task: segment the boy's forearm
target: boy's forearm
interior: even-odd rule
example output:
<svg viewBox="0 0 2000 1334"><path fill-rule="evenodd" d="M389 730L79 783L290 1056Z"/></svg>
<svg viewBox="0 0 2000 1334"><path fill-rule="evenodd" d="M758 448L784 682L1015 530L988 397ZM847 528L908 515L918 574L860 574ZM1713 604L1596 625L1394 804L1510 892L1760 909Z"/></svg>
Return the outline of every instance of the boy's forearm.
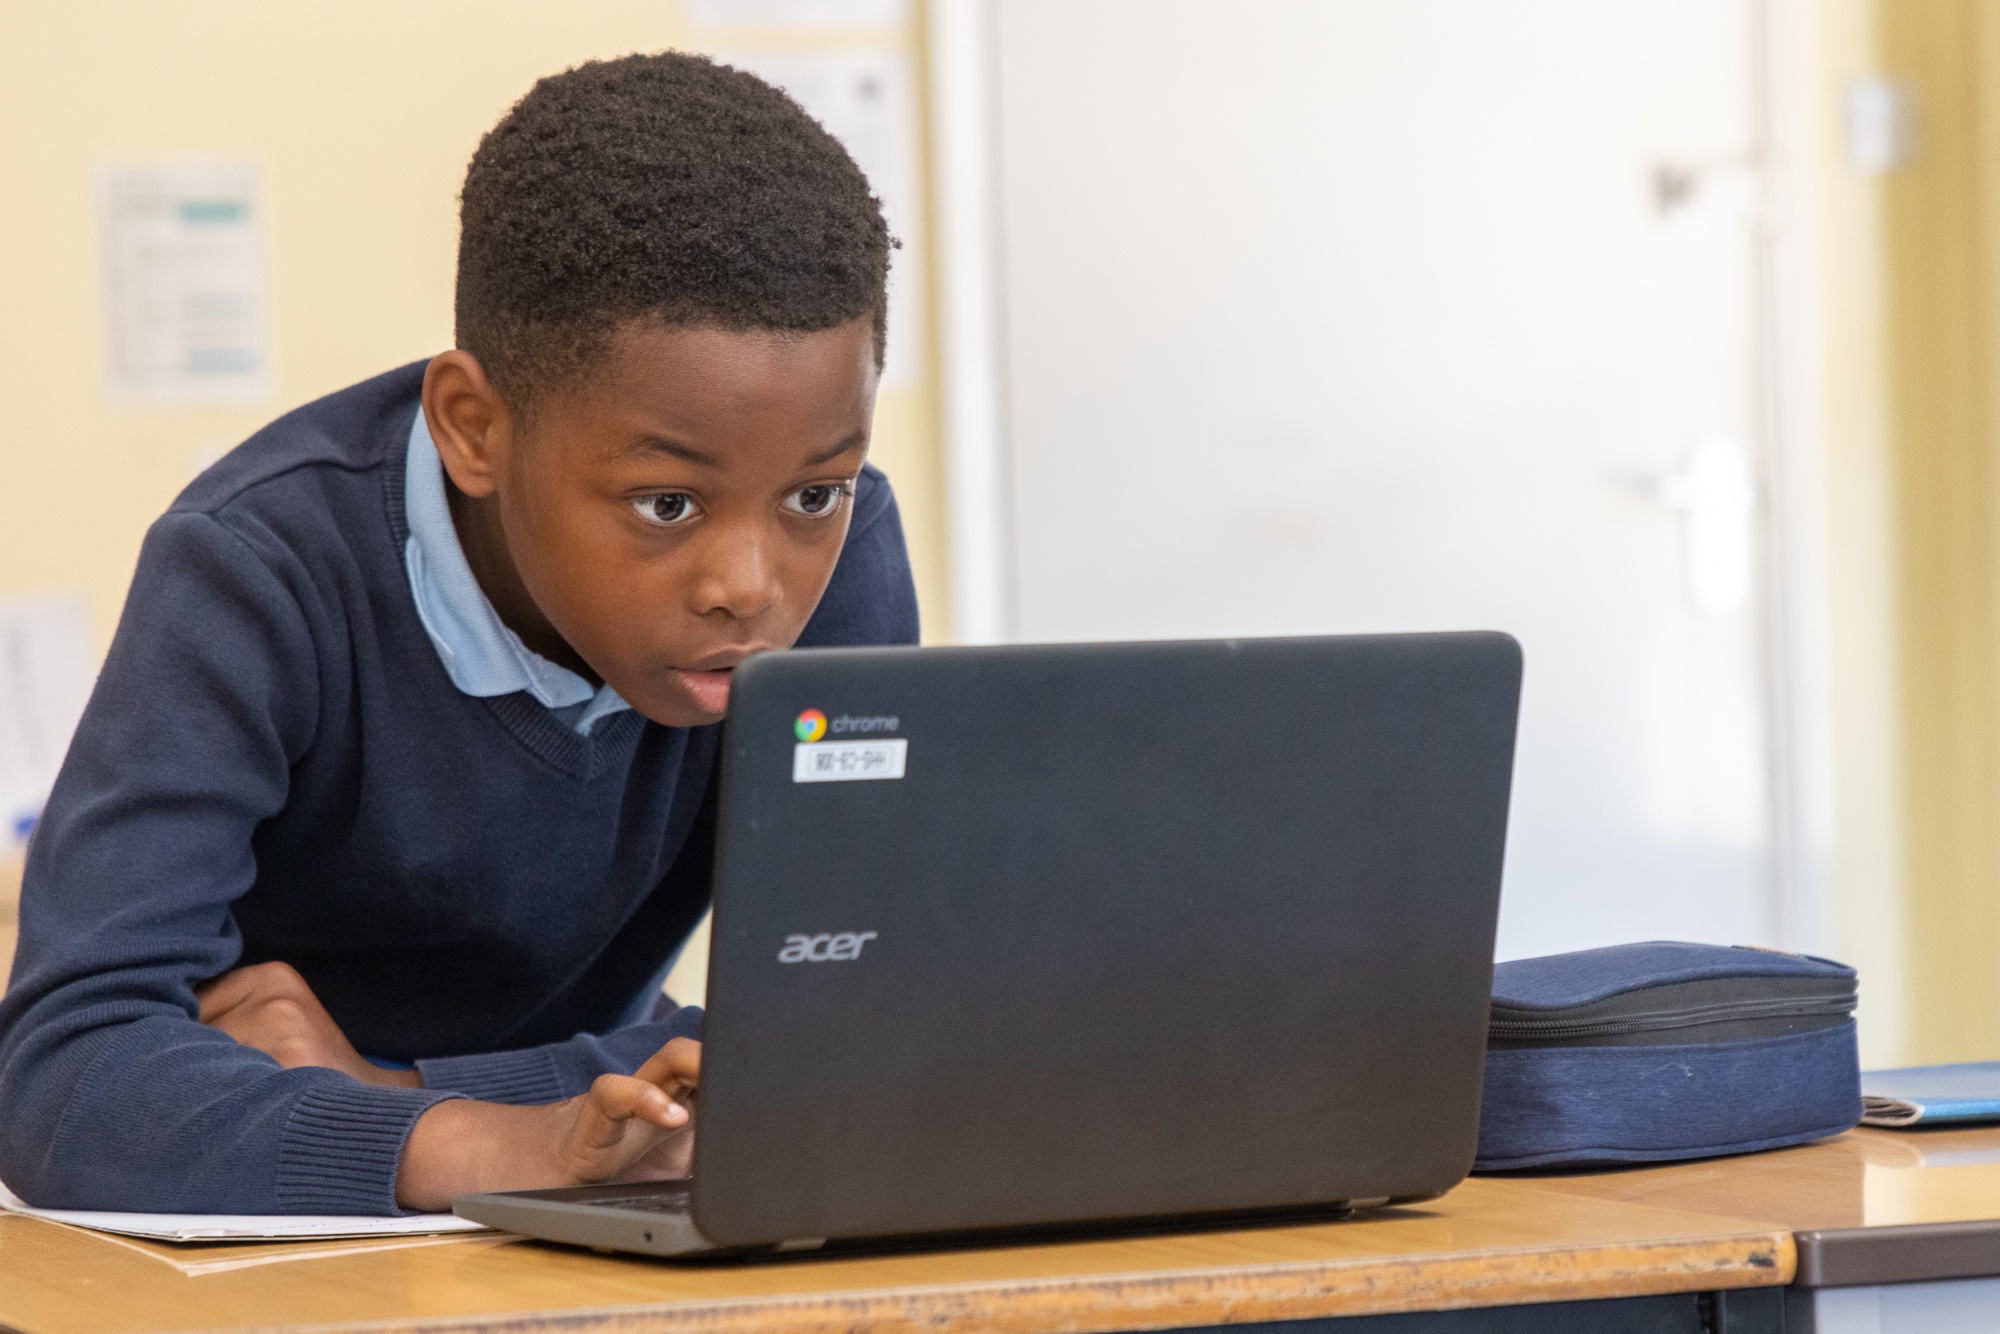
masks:
<svg viewBox="0 0 2000 1334"><path fill-rule="evenodd" d="M460 1098L436 1104L420 1116L407 1139L396 1178L396 1200L400 1207L427 1212L447 1211L458 1196L486 1190L535 1188L572 1184L554 1149L561 1142L570 1112L565 1104L522 1106L481 1102Z"/></svg>

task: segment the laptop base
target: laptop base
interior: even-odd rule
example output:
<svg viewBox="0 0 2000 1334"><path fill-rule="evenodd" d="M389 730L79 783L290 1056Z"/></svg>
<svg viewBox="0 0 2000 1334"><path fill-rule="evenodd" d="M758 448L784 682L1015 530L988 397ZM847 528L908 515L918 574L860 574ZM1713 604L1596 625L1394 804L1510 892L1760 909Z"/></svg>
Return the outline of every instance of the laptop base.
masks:
<svg viewBox="0 0 2000 1334"><path fill-rule="evenodd" d="M460 1198L453 1211L466 1219L537 1240L670 1259L723 1259L768 1258L811 1252L912 1251L1211 1230L1310 1224L1420 1203L1436 1196L1332 1202L1286 1208L1013 1227L947 1233L835 1239L805 1238L754 1246L718 1246L700 1234L690 1213L691 1179L485 1193Z"/></svg>

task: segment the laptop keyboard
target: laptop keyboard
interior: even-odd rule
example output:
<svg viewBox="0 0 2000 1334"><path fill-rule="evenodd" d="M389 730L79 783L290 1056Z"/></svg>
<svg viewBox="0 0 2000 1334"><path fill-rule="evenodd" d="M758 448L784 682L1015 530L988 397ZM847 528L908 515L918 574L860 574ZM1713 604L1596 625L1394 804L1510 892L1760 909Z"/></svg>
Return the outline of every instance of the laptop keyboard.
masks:
<svg viewBox="0 0 2000 1334"><path fill-rule="evenodd" d="M658 1190L624 1196L603 1197L581 1202L590 1206L651 1213L684 1215L690 1212L690 1192L683 1189Z"/></svg>

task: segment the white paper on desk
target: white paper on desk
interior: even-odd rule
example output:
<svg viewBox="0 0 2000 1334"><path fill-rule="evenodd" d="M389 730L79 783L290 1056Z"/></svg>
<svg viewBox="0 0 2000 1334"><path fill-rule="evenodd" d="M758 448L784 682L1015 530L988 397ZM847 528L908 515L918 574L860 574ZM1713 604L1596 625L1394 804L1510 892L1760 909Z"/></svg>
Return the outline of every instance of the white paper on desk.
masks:
<svg viewBox="0 0 2000 1334"><path fill-rule="evenodd" d="M119 1235L174 1242L217 1241L280 1241L413 1235L484 1230L484 1226L451 1214L426 1214L390 1217L350 1216L181 1214L48 1210L29 1206L0 1183L0 1208L37 1218Z"/></svg>

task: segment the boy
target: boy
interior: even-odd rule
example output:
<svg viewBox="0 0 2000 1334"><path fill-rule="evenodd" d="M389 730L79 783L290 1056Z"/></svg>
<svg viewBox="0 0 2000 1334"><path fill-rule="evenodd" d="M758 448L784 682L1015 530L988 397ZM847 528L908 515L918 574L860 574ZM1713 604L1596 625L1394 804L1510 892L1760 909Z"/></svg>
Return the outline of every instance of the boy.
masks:
<svg viewBox="0 0 2000 1334"><path fill-rule="evenodd" d="M446 1208L458 1193L682 1172L690 1117L676 1095L698 1078L698 1010L654 1014L665 964L706 907L714 815L712 777L732 667L757 650L916 640L915 597L890 486L864 462L883 343L888 234L865 180L838 144L786 97L745 74L675 53L589 64L540 82L478 146L463 191L454 350L307 405L263 430L192 484L149 534L112 650L28 854L18 959L0 1014L0 1180L43 1207L355 1215Z"/></svg>

